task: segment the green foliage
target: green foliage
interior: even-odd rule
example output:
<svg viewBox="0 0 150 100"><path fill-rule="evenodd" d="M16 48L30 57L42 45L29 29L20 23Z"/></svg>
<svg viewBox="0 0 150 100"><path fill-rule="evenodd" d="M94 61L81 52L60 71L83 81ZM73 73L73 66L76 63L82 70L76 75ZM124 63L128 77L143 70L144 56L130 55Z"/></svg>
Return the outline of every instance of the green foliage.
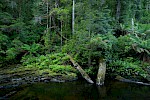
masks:
<svg viewBox="0 0 150 100"><path fill-rule="evenodd" d="M139 57L143 57L142 60L145 56L149 56L149 44L150 42L147 42L150 40L145 40L144 38L140 37L137 36L139 35L130 34L129 35L121 36L119 37L115 45L114 44L115 48L113 46L112 55L118 55L116 56L111 56L116 58L114 58L109 63L108 70L111 69L112 73L118 73L120 75L127 76L125 77L135 76L133 77L139 76L144 78L148 75L147 72L148 71L143 70L149 65L143 65L143 62L139 60L142 59ZM141 56L138 56L139 55Z"/></svg>
<svg viewBox="0 0 150 100"><path fill-rule="evenodd" d="M147 74L147 71L143 70L147 67L147 65L143 65L142 61L140 61L141 57L137 58L137 55L141 55L143 57L148 56L149 54L150 47L149 44L149 39L146 40L142 37L137 36L139 35L129 34L124 36L116 37L112 34L108 34L104 35L100 34L92 37L91 38L87 37L86 36L87 33L83 33L78 36L77 34L76 38L68 42L68 44L64 46L64 52L72 53L75 57L77 61L82 65L80 66L86 66L86 71L91 74L96 74L97 67L95 66L98 66L98 62L100 58L106 59L108 66L107 70L108 69L107 73L115 73L112 75L118 75L116 74L122 75L128 77L132 76L136 77L140 76L141 77L146 78ZM88 58L91 57L91 67L87 67L88 65ZM144 56L143 54L144 52ZM90 57L89 55L90 53Z"/></svg>
<svg viewBox="0 0 150 100"><path fill-rule="evenodd" d="M43 68L41 67L48 67L50 65L61 65L65 64L63 65L67 64L67 63L69 59L65 54L59 53L55 53L57 54L47 54L46 56L42 55L38 57L26 56L23 57L21 63L22 61L24 66L31 65L33 64L33 67L37 67L36 66Z"/></svg>
<svg viewBox="0 0 150 100"><path fill-rule="evenodd" d="M109 1L111 0L81 0L75 0L75 34L71 35L72 25L72 0L21 0L23 1L15 0L0 0L0 63L1 65L21 60L24 66L41 68L49 68L54 71L63 72L65 69L65 66L69 63L68 57L64 54L55 52L71 53L74 58L88 73L96 75L98 64L99 59L106 59L109 71L106 72L128 76L138 76L145 77L147 72L143 69L148 65L144 65L145 61L149 62L150 50L150 31L149 33L150 25L150 12L149 8L150 2L147 0L129 0L122 1L124 0ZM134 26L130 19L134 19ZM119 5L120 3L120 8L115 5ZM67 68L69 71L69 67L66 67Z"/></svg>
<svg viewBox="0 0 150 100"><path fill-rule="evenodd" d="M104 34L108 32L113 30L112 27L113 21L114 21L110 14L111 13L110 8L109 10L107 6L99 7L101 2L91 1L89 1L89 2L85 0L83 4L82 2L77 2L76 7L77 5L76 10L76 14L77 12L76 16L77 16L75 21L76 25L76 27L75 25L76 30L80 31L84 30L89 32L89 34Z"/></svg>
<svg viewBox="0 0 150 100"><path fill-rule="evenodd" d="M112 71L112 73L117 73L119 75L127 77L132 77L130 76L135 77L139 76L145 78L147 78L145 77L149 74L144 70L145 68L141 65L143 65L140 61L136 60L135 59L135 58L130 57L122 60L117 60L110 63L108 68L106 68L110 71Z"/></svg>
<svg viewBox="0 0 150 100"><path fill-rule="evenodd" d="M18 52L16 49L17 48L11 48L7 50L6 53L7 54L6 58L7 60L11 60L15 59L16 56Z"/></svg>
<svg viewBox="0 0 150 100"><path fill-rule="evenodd" d="M21 49L22 47L22 49L27 51L31 54L36 54L40 47L40 44L33 43L31 46L27 44L22 45Z"/></svg>
<svg viewBox="0 0 150 100"><path fill-rule="evenodd" d="M104 35L100 35L100 34L95 36L91 38L87 37L88 35L88 33L81 33L77 35L76 38L70 41L64 46L63 51L64 52L73 53L71 54L75 55L76 61L77 59L79 63L80 62L82 65L86 65L88 64L89 52L91 56L91 58L93 61L91 66L96 66L97 62L100 59L98 58L102 58L106 59L111 57L108 56L111 56L111 52L114 45L115 47L115 45L117 41L116 37L115 37L111 34Z"/></svg>
<svg viewBox="0 0 150 100"><path fill-rule="evenodd" d="M50 65L49 68L50 69L54 72L59 73L73 72L77 72L76 71L73 67L72 69L72 66L68 65L64 66L65 65Z"/></svg>
<svg viewBox="0 0 150 100"><path fill-rule="evenodd" d="M33 57L28 55L28 56L23 57L21 61L23 64L23 66L31 68L47 69L49 69L54 72L59 73L74 72L76 72L76 70L72 67L70 65L66 65L69 63L69 58L66 54L60 53L56 53L54 54L47 54L46 56L42 55L38 57Z"/></svg>
<svg viewBox="0 0 150 100"><path fill-rule="evenodd" d="M0 33L0 50L4 49L3 46L7 46L6 45L8 41L8 36L7 36L1 33L3 32L0 32Z"/></svg>
<svg viewBox="0 0 150 100"><path fill-rule="evenodd" d="M150 29L150 24L141 24L141 22L138 26L138 31L142 33L143 33L148 30Z"/></svg>
<svg viewBox="0 0 150 100"><path fill-rule="evenodd" d="M149 52L150 48L150 39L146 40L143 40L137 37L133 37L135 38L131 38L131 39L134 44L132 45L134 45L133 48L136 52L141 53L145 52L146 53L149 55L150 55L150 50Z"/></svg>
<svg viewBox="0 0 150 100"><path fill-rule="evenodd" d="M91 66L91 67L84 69L87 74L92 75L93 75L93 76L97 74L97 72L98 68Z"/></svg>

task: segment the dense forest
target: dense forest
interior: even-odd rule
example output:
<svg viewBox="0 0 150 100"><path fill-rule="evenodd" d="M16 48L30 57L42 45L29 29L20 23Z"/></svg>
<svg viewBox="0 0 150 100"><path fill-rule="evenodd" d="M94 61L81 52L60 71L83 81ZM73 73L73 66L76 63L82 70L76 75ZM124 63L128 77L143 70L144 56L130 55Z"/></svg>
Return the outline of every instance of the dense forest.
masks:
<svg viewBox="0 0 150 100"><path fill-rule="evenodd" d="M118 75L128 78L137 80L141 80L150 81L150 0L0 0L0 67L5 69L18 64L24 68L37 68L41 70L44 69L48 69L58 73L77 72L70 66L72 65L67 55L67 54L71 55L74 60L79 63L82 67L92 78L96 77L100 60L106 61L106 78L113 78Z"/></svg>

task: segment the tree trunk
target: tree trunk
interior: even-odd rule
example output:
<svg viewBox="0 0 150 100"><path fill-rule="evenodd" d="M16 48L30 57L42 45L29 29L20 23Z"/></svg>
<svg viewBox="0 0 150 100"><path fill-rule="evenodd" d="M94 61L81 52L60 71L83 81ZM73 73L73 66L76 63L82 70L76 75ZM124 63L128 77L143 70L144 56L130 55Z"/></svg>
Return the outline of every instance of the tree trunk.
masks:
<svg viewBox="0 0 150 100"><path fill-rule="evenodd" d="M134 21L133 17L131 21L132 25L132 32L134 35Z"/></svg>
<svg viewBox="0 0 150 100"><path fill-rule="evenodd" d="M62 36L62 29L63 25L61 20L61 52L62 50L63 41Z"/></svg>
<svg viewBox="0 0 150 100"><path fill-rule="evenodd" d="M86 79L89 83L93 84L94 83L88 75L77 62L76 63L70 55L68 55L70 59L70 60L75 68L81 73L82 77Z"/></svg>
<svg viewBox="0 0 150 100"><path fill-rule="evenodd" d="M47 3L47 33L49 28L49 27L48 23L49 25L48 21L49 23L49 18L48 20L49 16L48 18L49 12L49 7L48 0L47 1L46 5Z"/></svg>
<svg viewBox="0 0 150 100"><path fill-rule="evenodd" d="M73 0L72 13L72 34L74 34L74 21L75 17L74 13L75 9L75 1Z"/></svg>
<svg viewBox="0 0 150 100"><path fill-rule="evenodd" d="M103 85L104 83L106 70L106 64L104 60L102 59L100 59L99 63L99 67L97 77L96 84L99 85Z"/></svg>
<svg viewBox="0 0 150 100"><path fill-rule="evenodd" d="M120 16L121 4L120 0L117 0L117 5L116 18L119 23Z"/></svg>

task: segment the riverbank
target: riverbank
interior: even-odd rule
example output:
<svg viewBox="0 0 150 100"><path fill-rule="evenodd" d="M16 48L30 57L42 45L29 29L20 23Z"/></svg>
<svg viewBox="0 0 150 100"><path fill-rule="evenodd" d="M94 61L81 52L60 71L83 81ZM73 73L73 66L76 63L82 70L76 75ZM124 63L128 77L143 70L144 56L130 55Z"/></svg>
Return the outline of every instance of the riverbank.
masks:
<svg viewBox="0 0 150 100"><path fill-rule="evenodd" d="M31 86L35 84L51 84L51 83L55 84L60 83L64 83L69 84L70 82L68 81L73 81L78 79L76 72L76 69L73 69L68 71L67 68L65 71L65 65L63 71L58 71L56 72L55 70L49 69L48 68L42 69L34 67L25 67L19 64L11 66L9 66L4 68L0 68L0 99L4 99L9 98L17 94L18 96L18 91L21 91L27 87ZM106 85L109 80L106 80L106 83L102 88ZM94 86L90 84L89 84L89 86ZM126 84L130 84L128 83L123 83ZM136 83L135 85L137 85Z"/></svg>
<svg viewBox="0 0 150 100"><path fill-rule="evenodd" d="M61 82L72 81L77 79L77 74L73 72L69 71L64 71L63 74L60 70L60 72L56 72L50 69L46 69L32 68L27 68L22 66L18 64L19 65L14 65L12 68L12 66L10 67L0 68L0 89L5 88L14 87L24 84L31 84L37 82Z"/></svg>

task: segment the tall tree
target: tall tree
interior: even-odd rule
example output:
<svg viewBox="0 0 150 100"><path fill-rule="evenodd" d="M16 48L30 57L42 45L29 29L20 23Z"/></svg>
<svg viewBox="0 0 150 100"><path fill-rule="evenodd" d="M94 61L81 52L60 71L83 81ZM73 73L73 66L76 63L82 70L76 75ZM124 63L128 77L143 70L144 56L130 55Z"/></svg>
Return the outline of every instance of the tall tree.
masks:
<svg viewBox="0 0 150 100"><path fill-rule="evenodd" d="M74 28L75 20L74 22L75 18L75 0L73 0L72 3L72 34L74 34Z"/></svg>

